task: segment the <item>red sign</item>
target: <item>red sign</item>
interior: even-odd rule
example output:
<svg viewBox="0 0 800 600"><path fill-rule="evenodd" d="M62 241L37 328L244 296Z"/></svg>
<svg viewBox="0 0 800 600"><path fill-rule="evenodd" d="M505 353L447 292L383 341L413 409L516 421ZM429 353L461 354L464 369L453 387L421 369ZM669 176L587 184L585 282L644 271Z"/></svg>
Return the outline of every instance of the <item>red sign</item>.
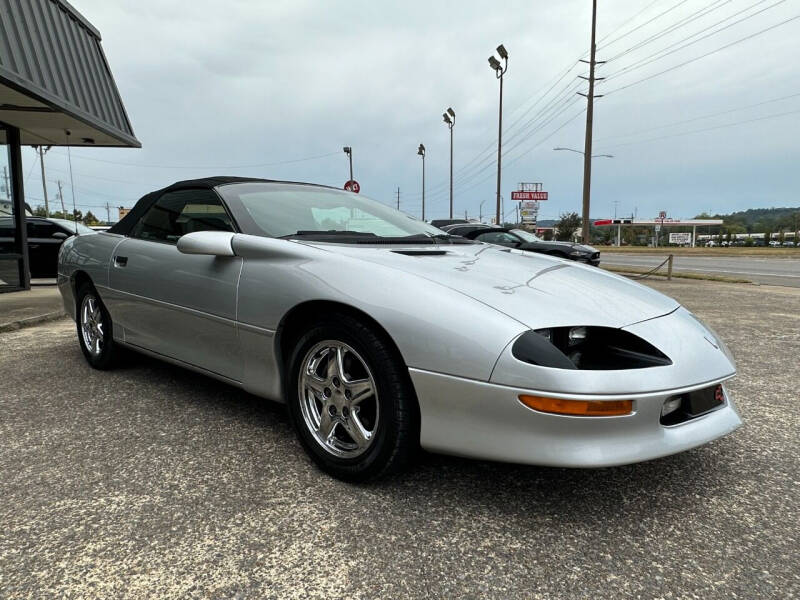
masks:
<svg viewBox="0 0 800 600"><path fill-rule="evenodd" d="M344 190L349 191L356 193L360 193L360 184L355 180L348 180L344 185Z"/></svg>
<svg viewBox="0 0 800 600"><path fill-rule="evenodd" d="M511 199L515 201L523 201L527 200L532 201L546 201L548 198L548 192L544 191L512 191Z"/></svg>

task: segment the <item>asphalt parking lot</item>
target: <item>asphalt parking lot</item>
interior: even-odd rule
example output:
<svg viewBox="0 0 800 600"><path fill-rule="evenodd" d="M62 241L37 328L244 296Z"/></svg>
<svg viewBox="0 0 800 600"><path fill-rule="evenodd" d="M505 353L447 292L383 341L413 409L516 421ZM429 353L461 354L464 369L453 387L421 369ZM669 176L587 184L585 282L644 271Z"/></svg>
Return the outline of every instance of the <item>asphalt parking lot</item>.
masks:
<svg viewBox="0 0 800 600"><path fill-rule="evenodd" d="M637 465L599 470L537 468L424 455L415 469L382 483L355 487L326 477L310 463L295 440L283 408L192 373L142 357L133 357L129 366L107 373L90 370L82 358L71 321L62 320L0 335L0 598L45 597L440 598L788 598L800 595L800 416L797 377L800 370L800 289L687 281L651 283L682 301L720 333L737 357L740 374L731 386L746 425L729 437L684 454Z"/></svg>

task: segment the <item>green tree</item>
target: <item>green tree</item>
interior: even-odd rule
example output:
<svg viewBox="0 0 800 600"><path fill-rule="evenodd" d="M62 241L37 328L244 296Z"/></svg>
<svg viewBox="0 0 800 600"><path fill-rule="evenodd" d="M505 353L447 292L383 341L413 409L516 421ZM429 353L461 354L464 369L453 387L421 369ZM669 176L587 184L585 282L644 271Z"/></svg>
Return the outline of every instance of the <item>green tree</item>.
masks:
<svg viewBox="0 0 800 600"><path fill-rule="evenodd" d="M582 224L582 219L575 211L570 213L562 213L555 225L555 238L562 241L571 239L577 230L581 228Z"/></svg>
<svg viewBox="0 0 800 600"><path fill-rule="evenodd" d="M38 217L45 217L47 216L46 211L44 206L39 205L38 204L32 212L32 215Z"/></svg>
<svg viewBox="0 0 800 600"><path fill-rule="evenodd" d="M87 212L83 219L83 223L88 226L97 225L101 222L99 220L91 211L87 211Z"/></svg>

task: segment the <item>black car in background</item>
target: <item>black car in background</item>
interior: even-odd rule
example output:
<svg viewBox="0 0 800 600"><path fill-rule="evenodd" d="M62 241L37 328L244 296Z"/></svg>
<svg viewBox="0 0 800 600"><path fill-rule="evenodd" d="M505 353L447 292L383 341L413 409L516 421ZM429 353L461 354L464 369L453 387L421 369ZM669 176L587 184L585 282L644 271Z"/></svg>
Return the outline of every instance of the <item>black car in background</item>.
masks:
<svg viewBox="0 0 800 600"><path fill-rule="evenodd" d="M595 266L599 265L601 252L590 246L570 242L552 241L546 241L527 231L521 229L496 227L488 225L475 223L455 224L442 227L444 232L483 242L515 248L527 251L537 252L586 263Z"/></svg>
<svg viewBox="0 0 800 600"><path fill-rule="evenodd" d="M93 230L82 224L60 219L37 217L26 217L26 228L28 241L30 274L32 278L54 278L57 274L57 258L60 247L67 238L73 235L94 234ZM14 226L13 217L0 217L0 253L10 253L14 251Z"/></svg>

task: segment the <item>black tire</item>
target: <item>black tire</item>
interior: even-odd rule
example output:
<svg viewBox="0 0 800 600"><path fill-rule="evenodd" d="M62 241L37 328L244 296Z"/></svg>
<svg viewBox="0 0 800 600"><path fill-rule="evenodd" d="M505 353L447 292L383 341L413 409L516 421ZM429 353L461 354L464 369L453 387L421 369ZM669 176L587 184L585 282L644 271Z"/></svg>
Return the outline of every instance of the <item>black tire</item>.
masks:
<svg viewBox="0 0 800 600"><path fill-rule="evenodd" d="M76 298L76 322L79 345L89 365L95 369L106 370L114 366L120 349L115 345L113 338L113 324L111 318L98 293L91 283L85 282L78 287ZM100 344L94 350L90 349L84 330L86 315L84 304L88 299L92 299L96 304L95 317L89 326L90 330L93 325L97 326L93 333L102 332Z"/></svg>
<svg viewBox="0 0 800 600"><path fill-rule="evenodd" d="M403 469L413 460L419 448L419 413L417 401L407 369L393 344L383 335L348 314L333 314L313 324L295 343L288 365L285 389L289 413L299 439L308 454L322 470L340 479L355 482L374 480ZM369 444L362 454L354 457L337 456L318 439L312 425L304 416L303 395L301 391L300 372L314 348L327 341L333 341L350 347L368 370L365 375L372 377L377 394L371 401L375 403L375 423ZM346 419L347 415L343 409L338 419Z"/></svg>

